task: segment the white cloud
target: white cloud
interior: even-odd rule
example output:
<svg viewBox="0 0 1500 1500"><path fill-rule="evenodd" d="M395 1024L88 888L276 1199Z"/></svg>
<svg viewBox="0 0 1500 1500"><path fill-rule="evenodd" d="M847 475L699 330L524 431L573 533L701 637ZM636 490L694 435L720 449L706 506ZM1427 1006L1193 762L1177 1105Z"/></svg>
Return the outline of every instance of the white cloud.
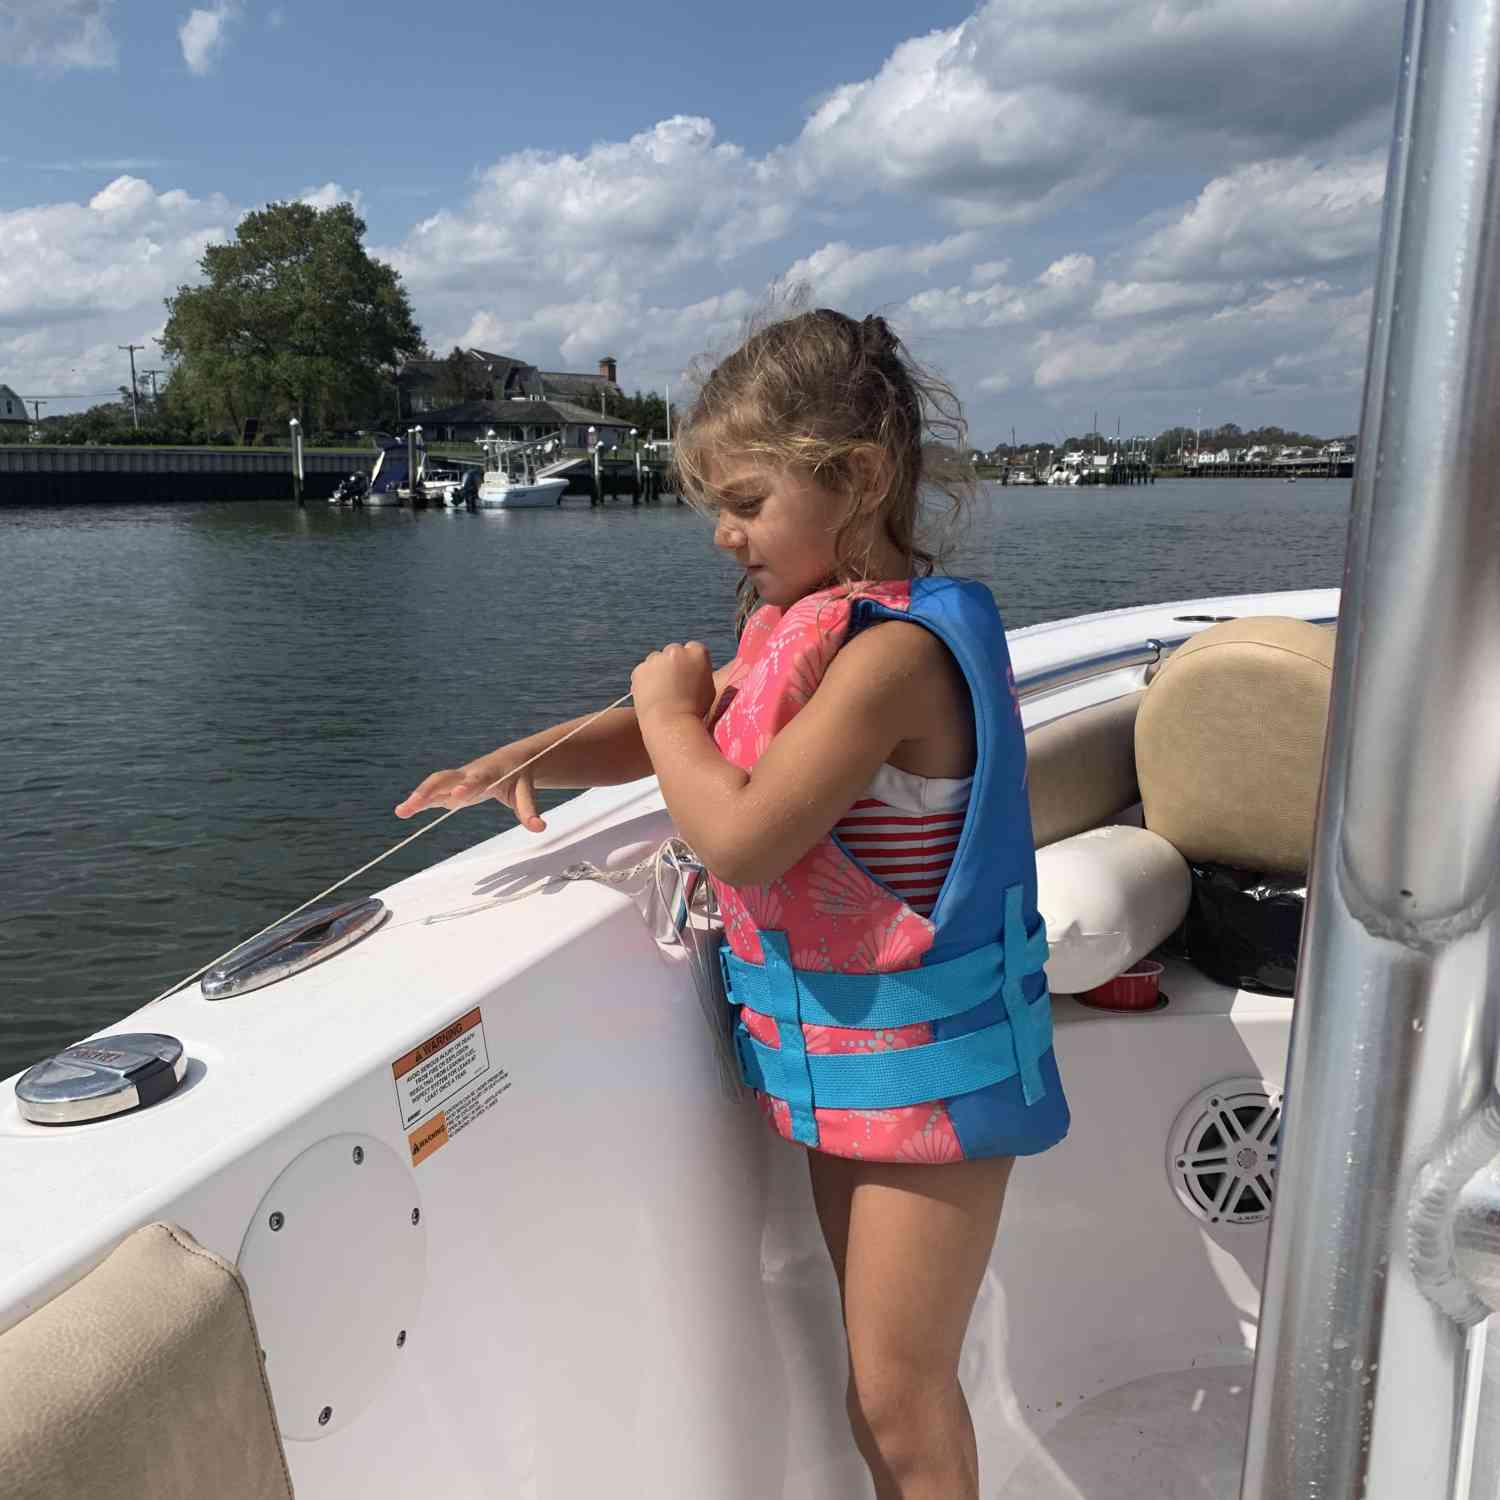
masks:
<svg viewBox="0 0 1500 1500"><path fill-rule="evenodd" d="M543 281L619 291L645 274L664 275L698 262L728 260L782 236L791 225L796 205L778 184L776 169L734 145L717 142L712 121L676 115L622 142L601 143L582 155L536 150L508 154L486 170L466 205L422 220L390 254L414 288L479 287L497 280L512 287Z"/></svg>
<svg viewBox="0 0 1500 1500"><path fill-rule="evenodd" d="M106 18L113 0L5 0L0 6L0 62L62 69L114 67L118 62L118 49Z"/></svg>
<svg viewBox="0 0 1500 1500"><path fill-rule="evenodd" d="M1239 397L1296 391L1349 397L1359 388L1368 329L1371 293L1368 287L1349 293L1321 279L1298 278L1278 285L1239 289L1240 298L1209 313L1179 311L1170 318L1146 321L1133 329L1085 324L1044 331L1033 344L1034 383L1041 390L1071 390L1103 384L1120 391L1179 390Z"/></svg>
<svg viewBox="0 0 1500 1500"><path fill-rule="evenodd" d="M1333 268L1372 259L1378 243L1386 168L1385 155L1369 155L1319 164L1302 157L1251 163L1210 182L1180 219L1150 235L1133 260L1137 275L1147 277L1282 275Z"/></svg>
<svg viewBox="0 0 1500 1500"><path fill-rule="evenodd" d="M868 286L897 276L928 275L936 268L972 253L978 238L974 233L959 233L937 241L907 245L890 245L860 250L842 241L828 243L813 253L794 262L784 276L788 283L807 282L819 300L841 304Z"/></svg>
<svg viewBox="0 0 1500 1500"><path fill-rule="evenodd" d="M1135 378L1180 358L1188 344L1180 333L1165 333L1157 328L1146 332L1102 340L1085 337L1072 330L1044 333L1035 344L1036 361L1034 383L1043 389L1067 385L1085 385L1127 374Z"/></svg>
<svg viewBox="0 0 1500 1500"><path fill-rule="evenodd" d="M572 368L589 369L604 352L613 353L618 359L622 384L632 388L658 382L662 373L673 380L688 362L705 350L731 345L756 308L757 298L740 287L683 305L656 305L634 292L615 298L548 303L511 318L489 309L478 312L460 333L432 341L441 348L454 342L503 352L555 348Z"/></svg>
<svg viewBox="0 0 1500 1500"><path fill-rule="evenodd" d="M85 203L61 203L0 213L0 326L83 317L153 304L159 313L161 299L192 276L206 244L227 236L233 222L228 204L220 195L198 200L179 190L158 193L149 182L127 174L114 179Z"/></svg>
<svg viewBox="0 0 1500 1500"><path fill-rule="evenodd" d="M230 28L239 18L238 0L223 0L213 9L194 8L179 28L178 35L184 60L192 73L202 76L210 72L225 52Z"/></svg>
<svg viewBox="0 0 1500 1500"><path fill-rule="evenodd" d="M1093 257L1075 251L1049 264L1028 286L1015 286L1003 281L976 288L949 287L920 292L909 298L902 311L914 329L933 332L1011 326L1038 322L1057 317L1085 302L1096 270Z"/></svg>
<svg viewBox="0 0 1500 1500"><path fill-rule="evenodd" d="M505 156L484 170L468 200L416 223L398 244L373 250L400 270L431 343L444 348L456 341L522 352L542 363L562 359L588 369L602 352L618 354L624 378L660 382L677 374L725 326L739 327L750 310L750 296L726 281L737 261L760 255L795 226L798 205L777 167L717 138L710 120L676 115L622 141L599 143L583 154L530 150ZM768 284L775 272L768 264L756 284Z"/></svg>
<svg viewBox="0 0 1500 1500"><path fill-rule="evenodd" d="M1211 307L1223 304L1226 298L1243 294L1244 287L1227 287L1220 283L1109 281L1102 286L1091 310L1093 318L1106 319L1144 316L1193 307Z"/></svg>
<svg viewBox="0 0 1500 1500"><path fill-rule="evenodd" d="M337 182L331 180L319 186L307 186L298 195L296 200L320 210L334 207L341 202L349 202L357 213L363 213L364 197L362 191L347 189Z"/></svg>
<svg viewBox="0 0 1500 1500"><path fill-rule="evenodd" d="M846 201L872 189L920 194L963 223L1015 223L1033 219L1128 170L1199 164L1213 168L1323 142L1389 119L1391 61L1401 32L1398 0L1268 0L1261 5L1205 0L987 0L967 22L901 43L875 76L835 89L811 116L787 157L802 184Z"/></svg>

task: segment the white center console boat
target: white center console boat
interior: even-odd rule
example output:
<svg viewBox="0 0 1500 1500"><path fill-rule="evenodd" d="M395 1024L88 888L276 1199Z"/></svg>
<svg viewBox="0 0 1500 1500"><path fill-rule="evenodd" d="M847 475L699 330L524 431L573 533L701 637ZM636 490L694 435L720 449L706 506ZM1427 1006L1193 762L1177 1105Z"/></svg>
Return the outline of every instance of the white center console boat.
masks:
<svg viewBox="0 0 1500 1500"><path fill-rule="evenodd" d="M1013 636L1056 1002L1056 1049L1075 1118L1065 1143L1018 1166L961 1362L989 1500L1492 1500L1500 1483L1500 1347L1487 1338L1500 1302L1500 922L1500 539L1488 460L1500 390L1494 331L1500 284L1500 0L1425 0L1409 12L1344 590L1158 605L1036 626ZM454 1497L820 1500L871 1493L846 1428L840 1314L800 1158L726 1081L717 1001L696 982L699 926L643 922L680 909L685 883L654 904L626 878L672 831L656 787L649 782L587 793L551 814L544 837L509 831L318 921L295 923L32 1075L0 1086L0 1489L9 1500L71 1496ZM1280 863L1308 841L1317 800L1295 999L1246 990L1168 952L1157 1010L1106 1013L1068 997L1089 962L1129 963L1170 921L1164 872L1208 849Z"/></svg>
<svg viewBox="0 0 1500 1500"><path fill-rule="evenodd" d="M554 437L515 442L496 439L492 434L480 444L485 453L487 467L478 491L477 504L482 509L542 508L560 504L568 483L565 476L538 476L536 464L554 452L558 444Z"/></svg>

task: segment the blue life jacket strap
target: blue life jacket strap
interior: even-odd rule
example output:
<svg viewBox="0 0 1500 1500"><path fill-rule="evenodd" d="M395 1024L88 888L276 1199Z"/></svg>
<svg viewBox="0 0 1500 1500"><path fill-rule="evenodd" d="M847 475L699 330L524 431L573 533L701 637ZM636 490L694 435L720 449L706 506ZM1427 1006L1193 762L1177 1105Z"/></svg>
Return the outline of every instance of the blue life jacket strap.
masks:
<svg viewBox="0 0 1500 1500"><path fill-rule="evenodd" d="M945 962L908 970L873 974L846 974L793 968L782 933L760 933L765 963L758 965L739 958L724 944L719 951L727 998L779 1021L864 1029L881 1029L948 1019L960 1015L1014 987L1018 996L1024 978L1041 970L1048 956L1045 930L1040 921L1034 934L1025 934L1019 913L1021 890L1017 885L1007 892L1007 922L1004 942L990 944ZM1011 906L1017 911L1012 925Z"/></svg>
<svg viewBox="0 0 1500 1500"><path fill-rule="evenodd" d="M736 1028L735 1041L742 1073L748 1085L792 1105L794 1138L816 1146L816 1121L812 1121L812 1140L796 1133L798 1114L810 1114L812 1106L837 1109L888 1109L954 1097L1010 1079L1036 1066L1036 1059L1021 1062L1012 1021L1007 1020L943 1041L892 1050L843 1055L808 1055L804 1048L786 1047L792 1027L781 1028L782 1048L771 1048L752 1038L742 1022ZM1030 1046L1041 1044L1043 1054L1051 1044L1051 998L1045 995L1027 1005L1023 1023Z"/></svg>
<svg viewBox="0 0 1500 1500"><path fill-rule="evenodd" d="M813 1147L820 1143L815 1108L850 1109L896 1108L970 1093L1019 1075L1026 1104L1036 1104L1046 1093L1039 1064L1053 1043L1050 995L1027 1001L1024 981L1041 971L1049 954L1043 924L1028 934L1024 922L1022 886L1010 886L1005 892L1002 940L944 962L903 971L872 974L844 974L794 968L785 932L761 930L762 964L740 960L725 946L719 950L727 998L776 1020L779 1048L760 1043L739 1023L735 1039L742 1073L748 1085L788 1104L793 1139ZM959 1035L915 1046L827 1055L807 1054L803 1024L874 1030L954 1019L999 998L1005 1017Z"/></svg>
<svg viewBox="0 0 1500 1500"><path fill-rule="evenodd" d="M1012 1031L1025 1103L1029 1106L1039 1102L1046 1093L1038 1062L1051 1043L1051 1001L1045 1006L1046 1034L1044 1040L1036 1018L1036 1007L1028 1004L1024 996L1023 983L1026 974L1036 970L1032 945L1037 935L1027 936L1024 928L1021 887L1015 884L1005 891L1004 974L1001 992L1005 1010ZM1048 955L1044 927L1039 923L1043 963Z"/></svg>

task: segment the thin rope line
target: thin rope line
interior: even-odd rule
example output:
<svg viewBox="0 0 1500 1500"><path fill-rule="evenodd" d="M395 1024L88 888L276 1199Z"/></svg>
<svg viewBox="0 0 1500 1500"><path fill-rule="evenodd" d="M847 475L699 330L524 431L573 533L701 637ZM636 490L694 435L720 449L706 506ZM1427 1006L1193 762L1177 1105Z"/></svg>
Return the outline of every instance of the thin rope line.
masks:
<svg viewBox="0 0 1500 1500"><path fill-rule="evenodd" d="M324 890L271 922L250 937L237 942L232 947L173 984L145 1004L154 1004L176 992L230 955L348 883L472 804L466 803L458 807L451 808L396 844ZM628 692L589 717L515 769L497 778L484 787L476 801L503 782L514 778L542 758L613 710L623 705L633 694Z"/></svg>

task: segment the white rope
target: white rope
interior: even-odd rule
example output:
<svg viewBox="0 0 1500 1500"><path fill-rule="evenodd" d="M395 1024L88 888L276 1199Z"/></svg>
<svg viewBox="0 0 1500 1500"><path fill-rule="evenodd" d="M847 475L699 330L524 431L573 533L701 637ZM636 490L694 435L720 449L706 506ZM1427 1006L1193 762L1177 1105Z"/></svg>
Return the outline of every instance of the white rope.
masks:
<svg viewBox="0 0 1500 1500"><path fill-rule="evenodd" d="M170 996L236 951L313 905L438 826L447 819L471 804L450 809L365 864L270 923L248 938L235 943L231 948L171 985L146 1004L154 1004ZM623 705L633 694L628 692L580 723L518 767L497 778L482 789L478 800L503 782L511 779L613 710Z"/></svg>

